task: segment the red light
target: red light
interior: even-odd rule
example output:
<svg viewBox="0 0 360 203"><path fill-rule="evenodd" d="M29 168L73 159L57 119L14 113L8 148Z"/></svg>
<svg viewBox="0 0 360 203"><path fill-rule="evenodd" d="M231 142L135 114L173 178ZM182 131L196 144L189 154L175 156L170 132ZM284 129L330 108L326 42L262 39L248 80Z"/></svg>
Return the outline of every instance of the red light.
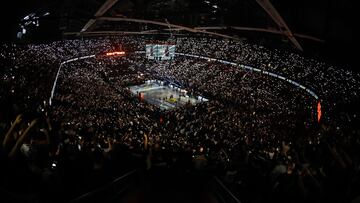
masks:
<svg viewBox="0 0 360 203"><path fill-rule="evenodd" d="M317 105L317 117L318 123L320 121L322 114L320 100Z"/></svg>
<svg viewBox="0 0 360 203"><path fill-rule="evenodd" d="M106 56L110 56L121 55L125 55L125 52L124 51L120 51L118 52L110 52L106 53Z"/></svg>

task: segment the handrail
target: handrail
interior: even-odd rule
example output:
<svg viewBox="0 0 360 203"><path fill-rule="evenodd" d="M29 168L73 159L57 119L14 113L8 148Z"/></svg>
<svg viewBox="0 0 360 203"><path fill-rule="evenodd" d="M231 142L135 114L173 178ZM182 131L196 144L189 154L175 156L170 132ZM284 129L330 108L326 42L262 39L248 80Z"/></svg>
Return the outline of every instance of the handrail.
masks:
<svg viewBox="0 0 360 203"><path fill-rule="evenodd" d="M76 198L69 201L69 203L73 203L80 202L86 199L87 198L89 198L94 195L109 188L119 182L125 178L126 178L134 174L139 170L137 169L133 169L135 170L130 171L123 175L119 177L107 184L92 191L86 193Z"/></svg>
<svg viewBox="0 0 360 203"><path fill-rule="evenodd" d="M220 185L223 190L224 188L224 191L235 201L233 202L240 203L242 202L223 184L221 180L219 180L215 175L214 177L215 181Z"/></svg>
<svg viewBox="0 0 360 203"><path fill-rule="evenodd" d="M135 170L130 171L122 176L119 177L115 179L112 183L115 183L130 175L131 175L138 171L138 169L133 169Z"/></svg>

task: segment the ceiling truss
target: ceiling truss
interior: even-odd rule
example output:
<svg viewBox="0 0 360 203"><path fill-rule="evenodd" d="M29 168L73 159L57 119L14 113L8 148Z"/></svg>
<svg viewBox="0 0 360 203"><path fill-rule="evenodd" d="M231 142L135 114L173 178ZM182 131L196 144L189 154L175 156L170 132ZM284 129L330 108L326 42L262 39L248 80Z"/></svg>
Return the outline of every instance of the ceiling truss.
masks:
<svg viewBox="0 0 360 203"><path fill-rule="evenodd" d="M283 32L285 36L289 38L289 40L293 43L296 48L302 51L303 51L303 49L292 33L291 31L281 16L269 0L256 0L257 2L268 14L279 27L281 32Z"/></svg>
<svg viewBox="0 0 360 203"><path fill-rule="evenodd" d="M302 34L292 33L291 31L281 16L269 0L256 0L259 5L260 5L279 27L279 30L262 28L243 27L235 26L229 26L197 27L193 28L174 24L170 24L168 21L164 22L150 20L129 18L119 17L104 17L104 14L118 2L118 0L106 0L105 2L98 10L94 15L94 18L90 19L83 27L80 32L67 32L63 34L68 35L102 35L109 34L113 35L134 34L151 34L160 33L160 30L148 30L139 32L127 31L91 31L91 27L97 22L103 21L132 22L137 23L150 24L169 27L162 30L169 31L178 31L182 30L194 33L200 33L212 35L226 38L237 39L235 37L210 31L211 30L224 30L230 28L237 30L246 31L250 31L263 32L282 35L286 36L292 43L297 49L303 51L303 49L294 36L320 42L324 42L325 41L314 37Z"/></svg>

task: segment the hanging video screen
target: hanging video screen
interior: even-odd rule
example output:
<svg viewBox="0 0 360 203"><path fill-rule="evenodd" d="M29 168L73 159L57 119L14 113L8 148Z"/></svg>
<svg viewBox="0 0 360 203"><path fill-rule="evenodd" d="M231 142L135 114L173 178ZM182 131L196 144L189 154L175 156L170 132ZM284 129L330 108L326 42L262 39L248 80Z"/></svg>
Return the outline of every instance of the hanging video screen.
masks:
<svg viewBox="0 0 360 203"><path fill-rule="evenodd" d="M146 56L148 59L161 60L169 60L174 58L175 54L175 45L161 44L147 44L146 47Z"/></svg>

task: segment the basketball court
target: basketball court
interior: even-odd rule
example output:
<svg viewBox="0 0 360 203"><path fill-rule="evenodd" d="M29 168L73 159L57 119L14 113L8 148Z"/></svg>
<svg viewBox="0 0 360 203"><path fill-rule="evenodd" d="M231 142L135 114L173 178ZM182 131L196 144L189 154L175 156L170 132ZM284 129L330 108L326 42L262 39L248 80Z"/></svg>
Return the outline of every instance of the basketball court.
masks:
<svg viewBox="0 0 360 203"><path fill-rule="evenodd" d="M163 110L167 110L171 109L188 104L195 105L195 104L208 101L208 100L200 96L196 96L198 97L188 95L186 91L172 85L164 85L164 82L157 80L153 80L149 81L146 81L145 84L134 86L129 87L130 91L135 95L142 99L143 99L149 103L159 107L159 108Z"/></svg>

